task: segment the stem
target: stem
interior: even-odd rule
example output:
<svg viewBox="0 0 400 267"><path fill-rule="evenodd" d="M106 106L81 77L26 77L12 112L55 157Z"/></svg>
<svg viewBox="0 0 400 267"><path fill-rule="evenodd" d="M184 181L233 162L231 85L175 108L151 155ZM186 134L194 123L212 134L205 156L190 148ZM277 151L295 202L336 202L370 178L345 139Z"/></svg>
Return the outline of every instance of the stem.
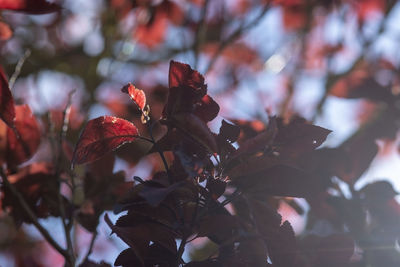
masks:
<svg viewBox="0 0 400 267"><path fill-rule="evenodd" d="M62 155L62 143L68 129L69 117L69 113L71 105L71 100L73 93L76 91L74 90L69 93L68 97L68 101L63 113L62 119L63 123L61 130L58 137L56 148L57 155L55 165L55 175L58 179L58 189L59 187L58 196L58 203L60 211L61 219L64 230L65 237L67 245L67 249L71 266L75 266L75 259L74 248L72 242L71 235L71 231L73 224L73 217L69 218L69 222L67 225L66 221L67 219L65 206L63 196L60 190L61 190L60 186L62 182L60 178L61 173ZM72 196L74 193L72 191Z"/></svg>
<svg viewBox="0 0 400 267"><path fill-rule="evenodd" d="M22 69L22 67L27 58L31 55L31 50L29 49L27 49L22 57L19 59L15 68L15 70L11 77L9 81L9 88L12 89L14 85L16 80L20 73Z"/></svg>
<svg viewBox="0 0 400 267"><path fill-rule="evenodd" d="M200 20L198 24L198 28L197 28L194 42L193 46L194 56L194 68L197 69L199 55L199 51L201 46L203 43L205 38L206 28L206 20L205 20L207 13L207 9L210 1L209 0L205 0L205 2L202 11Z"/></svg>
<svg viewBox="0 0 400 267"><path fill-rule="evenodd" d="M52 237L49 233L39 222L36 216L27 203L24 198L18 191L13 184L10 183L7 176L2 168L0 168L0 175L2 176L4 185L8 188L9 188L11 192L17 199L22 208L28 216L32 223L42 235L49 244L64 257L67 262L70 263L69 260L69 256L68 252L61 247Z"/></svg>
<svg viewBox="0 0 400 267"><path fill-rule="evenodd" d="M184 235L178 249L177 256L177 266L179 266L182 261L183 263L182 257L187 240L187 239L189 236Z"/></svg>
<svg viewBox="0 0 400 267"><path fill-rule="evenodd" d="M155 149L158 153L159 154L162 161L165 169L167 173L168 179L170 184L174 184L174 180L171 174L170 173L167 161L163 152L158 146L158 145L155 140L153 134L153 128L156 122L151 123L151 120L149 120L147 124L150 137L149 141L152 142Z"/></svg>

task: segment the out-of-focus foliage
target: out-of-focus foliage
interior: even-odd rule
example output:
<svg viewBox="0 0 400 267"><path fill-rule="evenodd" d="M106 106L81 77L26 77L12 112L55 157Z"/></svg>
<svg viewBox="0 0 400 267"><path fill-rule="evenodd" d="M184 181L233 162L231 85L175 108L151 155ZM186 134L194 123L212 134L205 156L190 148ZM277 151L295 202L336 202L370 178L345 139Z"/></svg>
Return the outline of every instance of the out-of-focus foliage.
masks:
<svg viewBox="0 0 400 267"><path fill-rule="evenodd" d="M111 264L127 266L338 266L400 266L400 255L398 251L400 211L396 196L397 176L366 181L365 173L379 162L389 162L397 151L400 122L400 97L398 44L400 3L392 0L103 0L0 0L0 164L0 234L1 264L20 266L107 266ZM109 238L110 229L130 247L121 247L114 237ZM103 215L125 211L117 221Z"/></svg>

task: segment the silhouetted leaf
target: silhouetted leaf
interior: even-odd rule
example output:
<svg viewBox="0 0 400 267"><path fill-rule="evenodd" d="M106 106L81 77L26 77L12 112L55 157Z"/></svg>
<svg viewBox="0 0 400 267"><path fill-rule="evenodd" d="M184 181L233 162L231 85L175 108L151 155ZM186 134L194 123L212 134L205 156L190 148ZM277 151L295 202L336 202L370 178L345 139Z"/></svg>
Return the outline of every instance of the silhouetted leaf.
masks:
<svg viewBox="0 0 400 267"><path fill-rule="evenodd" d="M197 104L194 110L194 114L200 118L205 122L208 122L213 120L218 114L220 109L218 104L208 95L204 95L199 104Z"/></svg>
<svg viewBox="0 0 400 267"><path fill-rule="evenodd" d="M143 183L143 186L139 194L142 197L146 200L148 204L155 207L159 205L168 195L176 189L184 184L184 181L180 181L182 182L175 183L167 187L162 187L148 184L147 182Z"/></svg>
<svg viewBox="0 0 400 267"><path fill-rule="evenodd" d="M275 117L271 117L268 126L266 130L257 134L257 135L251 138L245 140L240 146L238 150L231 155L232 159L240 156L244 154L247 155L260 151L264 150L273 143L278 131Z"/></svg>
<svg viewBox="0 0 400 267"><path fill-rule="evenodd" d="M313 150L320 146L326 139L331 132L330 130L314 125L307 123L304 119L299 117L294 117L288 124L284 124L282 120L277 120L278 126L278 132L275 141L279 148L278 152L282 153L287 154L291 156L298 155L307 151Z"/></svg>
<svg viewBox="0 0 400 267"><path fill-rule="evenodd" d="M215 138L205 122L204 122L196 116L192 114L188 113L182 113L175 116L177 127L182 131L188 134L205 147L208 148L209 152L213 152L217 150L217 146Z"/></svg>
<svg viewBox="0 0 400 267"><path fill-rule="evenodd" d="M89 121L81 134L78 142L75 148L72 164L81 164L91 162L96 160L103 156L104 154L116 149L125 143L134 141L138 135L138 131L135 125L128 121L118 118L110 116L103 116Z"/></svg>
<svg viewBox="0 0 400 267"><path fill-rule="evenodd" d="M240 127L229 123L224 120L222 120L222 123L219 131L219 135L218 136L231 142L235 142L238 138L240 133Z"/></svg>

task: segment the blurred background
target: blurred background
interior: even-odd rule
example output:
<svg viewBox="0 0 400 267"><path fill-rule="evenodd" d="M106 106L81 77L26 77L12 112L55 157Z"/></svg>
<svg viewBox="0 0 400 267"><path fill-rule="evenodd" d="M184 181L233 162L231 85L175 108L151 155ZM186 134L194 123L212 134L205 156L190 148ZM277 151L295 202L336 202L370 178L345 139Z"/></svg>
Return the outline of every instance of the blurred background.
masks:
<svg viewBox="0 0 400 267"><path fill-rule="evenodd" d="M288 120L296 114L332 131L323 147L337 147L342 145L363 128L373 129L373 135L353 146L352 160L360 166L359 175L352 185L356 189L377 179L387 179L400 191L400 165L398 131L400 120L398 116L400 87L400 4L391 0L174 0L67 0L55 2L63 8L55 12L33 15L13 10L0 10L0 51L1 63L10 81L11 90L17 103L27 103L40 121L44 136L50 115L54 122L66 108L72 91L70 119L67 139L72 150L86 120L105 115L112 115L135 121L140 121L140 115L128 97L119 90L128 82L145 91L153 118L159 118L168 93L168 67L171 59L189 64L205 76L209 93L221 107L218 118L211 123L211 129L217 131L223 118L235 121L255 120L251 127L255 128L270 115L278 115ZM65 260L46 243L33 226L24 223L20 229L15 229L10 218L0 211L0 266L62 266ZM147 178L160 166L153 156L142 158L148 148L145 144L132 144L118 150L113 169L114 173L125 171L125 181L131 181L134 175ZM101 215L91 258L96 261L104 260L111 263L126 245L112 236ZM297 235L304 231L307 220L306 212L300 215L290 206L283 204L280 209L283 216L292 222ZM76 245L85 257L92 235L83 227L77 225L74 232ZM50 145L43 136L39 150L30 162L42 162L51 161ZM49 217L40 221L49 228L59 242L64 243L61 223L56 219ZM378 144L378 151L363 149L370 140ZM37 265L28 265L27 254L34 258L40 253ZM297 199L297 204L307 212L307 202ZM345 194L350 189L337 179Z"/></svg>

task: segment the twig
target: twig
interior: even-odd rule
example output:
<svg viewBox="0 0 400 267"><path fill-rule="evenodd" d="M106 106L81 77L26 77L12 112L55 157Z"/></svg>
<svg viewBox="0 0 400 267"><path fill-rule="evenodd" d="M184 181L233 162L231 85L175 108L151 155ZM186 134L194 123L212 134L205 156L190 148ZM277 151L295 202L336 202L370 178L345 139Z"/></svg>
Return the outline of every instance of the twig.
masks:
<svg viewBox="0 0 400 267"><path fill-rule="evenodd" d="M87 252L82 262L83 263L87 261L93 250L96 238L97 238L98 233L99 232L95 231L92 236L88 251Z"/></svg>
<svg viewBox="0 0 400 267"><path fill-rule="evenodd" d="M20 73L23 65L26 60L31 54L31 50L29 49L27 49L24 54L18 61L14 72L9 80L9 88L12 89L14 85L16 80Z"/></svg>
<svg viewBox="0 0 400 267"><path fill-rule="evenodd" d="M59 134L56 148L57 154L55 166L55 175L58 179L58 186L60 187L61 182L60 178L61 172L62 150L62 143L68 129L69 118L69 114L71 106L72 96L76 90L72 90L68 95L68 101L66 106L63 112L62 117L63 124ZM69 224L66 223L66 219L67 219L63 196L62 195L59 188L58 195L58 203L60 210L61 219L64 230L67 246L68 256L72 266L74 266L75 262L75 257L74 250L71 237L71 231L73 223L72 224L73 218L69 218Z"/></svg>
<svg viewBox="0 0 400 267"><path fill-rule="evenodd" d="M177 263L178 267L179 265L182 261L182 256L184 252L185 244L186 246L187 238L190 236L188 235L184 235L179 246L177 254Z"/></svg>
<svg viewBox="0 0 400 267"><path fill-rule="evenodd" d="M377 37L384 32L387 19L393 8L398 1L393 1L388 4L386 11L385 9L385 14L384 19L380 23L379 28L376 35L368 40L364 42L362 51L359 56L348 70L342 73L338 74L328 75L325 84L325 90L324 94L317 105L316 112L312 120L313 122L322 112L322 110L328 96L333 85L339 80L349 74L355 69L357 68L360 63L364 60L364 55L365 55L364 51L369 49L372 45L374 40L378 39Z"/></svg>
<svg viewBox="0 0 400 267"><path fill-rule="evenodd" d="M158 153L159 154L164 166L165 170L166 170L168 179L170 184L172 185L174 182L174 180L171 174L170 173L167 161L166 160L164 153L161 150L158 145L154 138L153 133L153 128L156 122L154 122L152 123L150 119L147 123L149 134L151 139L150 142L152 142L155 149Z"/></svg>
<svg viewBox="0 0 400 267"><path fill-rule="evenodd" d="M52 237L46 229L39 223L38 219L27 203L24 198L18 191L13 184L10 183L7 176L2 168L0 168L0 175L2 176L4 185L6 186L17 199L19 203L24 211L28 216L32 223L42 235L49 244L57 251L68 261L69 257L68 252L61 247Z"/></svg>
<svg viewBox="0 0 400 267"><path fill-rule="evenodd" d="M211 71L215 63L219 56L229 44L233 43L236 39L240 37L242 33L257 25L261 20L269 9L270 5L269 1L264 7L259 15L252 21L246 25L242 25L237 29L227 38L221 42L217 50L210 61L206 68L204 72L206 74L210 71Z"/></svg>
<svg viewBox="0 0 400 267"><path fill-rule="evenodd" d="M198 62L199 50L203 43L205 38L206 28L206 21L207 9L210 1L209 0L205 0L203 8L201 14L201 16L195 35L193 47L194 57L194 68L197 69Z"/></svg>

